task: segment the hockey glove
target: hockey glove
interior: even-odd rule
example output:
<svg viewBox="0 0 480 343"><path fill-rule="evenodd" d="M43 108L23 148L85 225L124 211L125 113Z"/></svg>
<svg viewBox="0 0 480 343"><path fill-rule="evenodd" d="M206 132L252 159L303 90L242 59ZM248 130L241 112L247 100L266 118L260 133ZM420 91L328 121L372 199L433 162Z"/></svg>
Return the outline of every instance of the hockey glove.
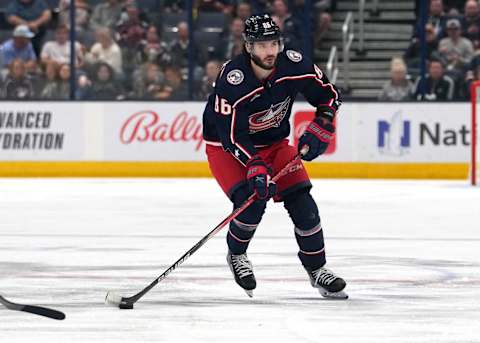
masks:
<svg viewBox="0 0 480 343"><path fill-rule="evenodd" d="M302 159L306 161L311 161L319 156L325 152L331 140L333 139L335 131L335 127L330 120L322 116L315 118L307 127L305 131L299 140L298 147L299 153L305 144L308 148L308 152L304 155L302 155Z"/></svg>
<svg viewBox="0 0 480 343"><path fill-rule="evenodd" d="M267 200L274 196L276 192L276 185L271 179L271 171L261 157L255 154L247 163L247 178L249 186L249 190L256 193L259 199L263 200Z"/></svg>

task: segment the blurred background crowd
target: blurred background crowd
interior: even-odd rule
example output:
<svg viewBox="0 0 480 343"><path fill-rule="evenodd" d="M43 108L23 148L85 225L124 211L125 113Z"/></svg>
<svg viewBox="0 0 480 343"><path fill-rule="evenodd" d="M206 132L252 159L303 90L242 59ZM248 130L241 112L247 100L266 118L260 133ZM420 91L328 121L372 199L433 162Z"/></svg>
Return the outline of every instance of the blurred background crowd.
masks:
<svg viewBox="0 0 480 343"><path fill-rule="evenodd" d="M245 19L253 13L270 12L283 32L286 48L299 50L311 57L323 69L326 63L328 50L325 39L332 27L332 18L342 0L262 0L252 1L230 0L32 0L0 0L0 98L9 100L32 99L122 100L127 99L176 101L187 100L204 101L212 90L215 79L223 62L242 52L243 46L242 34ZM477 0L428 0L428 18L425 26L418 16L420 0L412 1L411 34L400 54L395 52L388 56L388 76L370 97L386 101L423 100L469 100L469 83L480 78L480 7ZM423 30L426 37L427 73L421 82L421 51L420 36ZM344 92L347 97L353 94L345 87ZM70 10L73 1L75 6L74 17ZM76 43L70 44L72 36Z"/></svg>

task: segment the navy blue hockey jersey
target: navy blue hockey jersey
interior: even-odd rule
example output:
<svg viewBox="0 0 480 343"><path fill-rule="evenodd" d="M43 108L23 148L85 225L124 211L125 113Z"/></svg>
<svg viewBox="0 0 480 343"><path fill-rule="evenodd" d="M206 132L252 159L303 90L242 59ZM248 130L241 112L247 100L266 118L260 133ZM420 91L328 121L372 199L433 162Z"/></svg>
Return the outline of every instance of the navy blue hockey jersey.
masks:
<svg viewBox="0 0 480 343"><path fill-rule="evenodd" d="M230 152L244 165L256 152L256 148L272 144L290 136L290 118L292 106L299 91L313 107L327 106L336 111L340 104L339 93L336 88L327 78L318 67L311 62L300 53L293 50L288 50L279 54L275 68L268 78L262 81L256 78L251 66L249 56L245 53L224 64L216 83L214 93L209 96L203 115L203 136L207 144L222 145L224 149Z"/></svg>

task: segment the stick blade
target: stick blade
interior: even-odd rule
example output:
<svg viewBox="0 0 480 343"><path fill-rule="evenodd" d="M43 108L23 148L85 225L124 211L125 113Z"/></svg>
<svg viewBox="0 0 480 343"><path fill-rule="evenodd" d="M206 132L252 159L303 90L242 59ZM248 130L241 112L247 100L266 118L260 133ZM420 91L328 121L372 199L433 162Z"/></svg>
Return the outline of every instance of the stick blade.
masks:
<svg viewBox="0 0 480 343"><path fill-rule="evenodd" d="M64 313L56 310L38 306L29 305L25 305L21 311L39 315L47 317L52 319L59 320L64 320L66 316L65 315Z"/></svg>
<svg viewBox="0 0 480 343"><path fill-rule="evenodd" d="M52 319L61 320L65 319L65 314L62 312L53 309L47 308L41 306L29 305L25 305L11 302L5 299L4 297L0 296L0 303L6 307L11 310L26 312L38 315L47 317Z"/></svg>

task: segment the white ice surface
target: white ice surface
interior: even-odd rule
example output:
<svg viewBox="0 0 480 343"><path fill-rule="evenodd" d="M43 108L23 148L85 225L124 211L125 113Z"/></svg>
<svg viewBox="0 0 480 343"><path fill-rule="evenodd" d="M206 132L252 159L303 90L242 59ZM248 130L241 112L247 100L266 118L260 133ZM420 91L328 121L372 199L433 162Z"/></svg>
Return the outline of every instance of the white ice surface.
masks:
<svg viewBox="0 0 480 343"><path fill-rule="evenodd" d="M313 193L319 205L325 234L328 266L348 281L349 301L326 301L310 286L297 258L292 224L281 204L270 204L249 250L249 255L254 265L258 286L251 300L234 282L225 261L225 229L221 232L137 303L134 310L121 310L103 305L107 290L114 290L123 295L132 295L141 290L229 214L231 207L213 179L0 179L0 294L13 301L47 306L65 311L66 321L56 321L20 312L9 311L0 306L0 342L58 343L117 342L242 342L409 343L413 342L460 343L480 342L480 188L471 188L466 182L424 181L315 180Z"/></svg>

